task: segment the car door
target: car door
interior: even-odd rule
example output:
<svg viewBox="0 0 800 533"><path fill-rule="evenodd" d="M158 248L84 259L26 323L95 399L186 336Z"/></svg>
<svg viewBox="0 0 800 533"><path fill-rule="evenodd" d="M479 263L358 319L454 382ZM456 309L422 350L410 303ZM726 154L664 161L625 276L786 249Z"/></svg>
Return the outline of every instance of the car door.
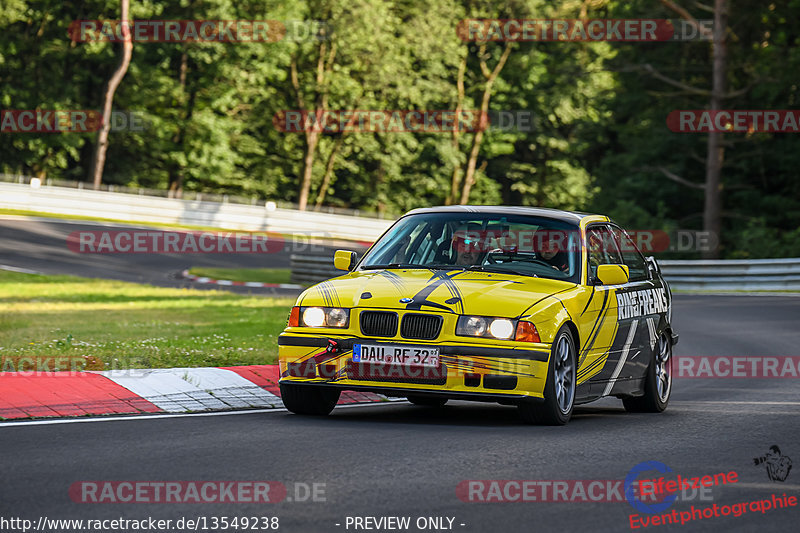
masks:
<svg viewBox="0 0 800 533"><path fill-rule="evenodd" d="M608 364L608 357L617 336L618 325L615 293L611 287L600 285L596 279L597 267L602 264L621 264L622 259L613 241L613 237L607 225L603 223L594 223L586 227L587 271L587 284L593 290L586 307L577 319L581 343L578 355L578 364L577 381L583 393L591 397L597 397L603 391L591 383L597 382L594 378L602 373Z"/></svg>
<svg viewBox="0 0 800 533"><path fill-rule="evenodd" d="M669 303L669 297L663 282L659 276L654 276L649 268L646 260L627 233L618 226L611 224L610 228L620 248L623 260L630 270L630 280L619 299L624 306L619 314L620 328L626 323L638 320L640 332L639 339L640 353L629 356L622 374L634 379L643 379L657 342L658 335L666 322Z"/></svg>
<svg viewBox="0 0 800 533"><path fill-rule="evenodd" d="M659 280L652 279L645 260L628 235L616 224L609 224L608 228L613 238L613 245L617 248L618 256L629 269L629 282L623 285L611 287L616 304L617 333L608 354L608 360L602 371L593 380L592 392L598 392L601 396L617 394L628 394L639 389L656 340L663 294L659 290L663 291Z"/></svg>

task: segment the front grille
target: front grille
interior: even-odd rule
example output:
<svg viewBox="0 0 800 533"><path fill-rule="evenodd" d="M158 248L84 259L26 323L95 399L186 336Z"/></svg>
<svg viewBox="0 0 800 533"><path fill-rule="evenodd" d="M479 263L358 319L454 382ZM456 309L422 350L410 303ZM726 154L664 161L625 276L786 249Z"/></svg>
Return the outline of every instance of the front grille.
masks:
<svg viewBox="0 0 800 533"><path fill-rule="evenodd" d="M346 365L347 378L354 380L405 383L433 385L445 385L447 377L447 369L444 364L437 367L405 367L397 365L383 364L354 363L350 361Z"/></svg>
<svg viewBox="0 0 800 533"><path fill-rule="evenodd" d="M360 323L361 333L366 336L389 337L393 337L397 334L398 316L396 312L376 311L363 311L360 315Z"/></svg>
<svg viewBox="0 0 800 533"><path fill-rule="evenodd" d="M438 338L442 325L442 317L438 315L416 314L407 314L403 316L401 327L401 336L410 339L419 339L432 340Z"/></svg>

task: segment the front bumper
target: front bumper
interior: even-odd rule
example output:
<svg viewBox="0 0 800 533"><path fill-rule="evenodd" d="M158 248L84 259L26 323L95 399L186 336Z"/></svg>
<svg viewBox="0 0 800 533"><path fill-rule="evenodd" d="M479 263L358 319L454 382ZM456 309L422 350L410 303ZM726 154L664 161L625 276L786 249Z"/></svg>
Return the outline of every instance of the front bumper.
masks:
<svg viewBox="0 0 800 533"><path fill-rule="evenodd" d="M279 360L281 381L312 386L335 387L344 390L377 392L389 396L405 396L410 393L444 395L450 398L514 403L527 398L542 399L550 351L549 345L507 342L503 344L480 344L451 339L434 342L391 339L378 339L341 335L294 333L284 333L279 338ZM440 350L440 368L402 367L398 365L353 363L352 350L355 343L382 344L410 346L435 346Z"/></svg>

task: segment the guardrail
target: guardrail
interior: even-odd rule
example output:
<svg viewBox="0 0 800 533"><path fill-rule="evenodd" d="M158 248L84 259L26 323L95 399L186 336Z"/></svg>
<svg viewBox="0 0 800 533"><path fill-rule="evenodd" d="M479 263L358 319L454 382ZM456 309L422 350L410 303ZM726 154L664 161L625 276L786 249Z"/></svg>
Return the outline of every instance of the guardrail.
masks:
<svg viewBox="0 0 800 533"><path fill-rule="evenodd" d="M126 222L146 223L151 222L247 231L263 231L356 241L374 242L389 226L394 220L387 220L278 208L272 201L260 206L166 198L102 191L84 190L47 186L33 187L29 185L14 183L0 183L0 208L43 212L56 214L104 218Z"/></svg>
<svg viewBox="0 0 800 533"><path fill-rule="evenodd" d="M296 284L312 285L330 278L345 274L345 272L334 268L333 263L333 253L329 255L310 255L292 254L290 257L290 282Z"/></svg>
<svg viewBox="0 0 800 533"><path fill-rule="evenodd" d="M711 292L728 291L773 291L800 290L800 258L784 259L732 260L664 260L658 262L663 275L672 289L678 290ZM345 273L333 268L332 256L292 254L291 259L291 283L313 284Z"/></svg>
<svg viewBox="0 0 800 533"><path fill-rule="evenodd" d="M782 259L720 260L668 260L658 261L663 275L673 289L679 290L702 291L773 291L800 290L800 258Z"/></svg>

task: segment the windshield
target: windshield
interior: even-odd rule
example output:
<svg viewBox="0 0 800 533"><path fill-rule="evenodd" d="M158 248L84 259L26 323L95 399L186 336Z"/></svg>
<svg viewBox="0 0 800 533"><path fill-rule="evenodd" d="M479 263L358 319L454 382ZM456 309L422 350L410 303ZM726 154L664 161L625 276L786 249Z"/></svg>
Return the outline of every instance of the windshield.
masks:
<svg viewBox="0 0 800 533"><path fill-rule="evenodd" d="M563 280L577 283L579 279L580 238L577 225L542 217L480 213L421 213L402 218L379 240L359 264L358 270L397 268L461 269L514 274Z"/></svg>

